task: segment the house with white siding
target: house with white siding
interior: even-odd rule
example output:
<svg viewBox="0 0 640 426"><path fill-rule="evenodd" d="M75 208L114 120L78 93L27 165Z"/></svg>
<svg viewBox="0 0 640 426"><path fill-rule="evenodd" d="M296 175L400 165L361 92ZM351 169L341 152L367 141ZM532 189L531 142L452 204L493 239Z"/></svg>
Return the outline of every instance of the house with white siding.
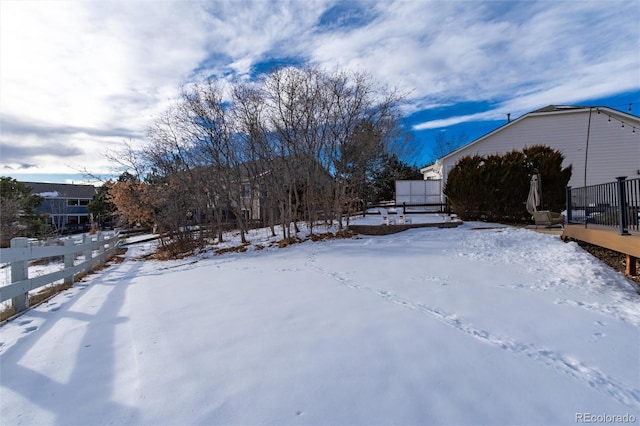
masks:
<svg viewBox="0 0 640 426"><path fill-rule="evenodd" d="M640 117L607 107L573 106L563 106L552 105L526 114L506 124L439 159L433 165L420 169L425 179L441 179L444 187L448 173L460 159L466 156L500 154L536 145L546 145L563 153L564 157L563 167L572 165L573 173L568 185L574 187L579 187L616 181L616 177L640 178Z"/></svg>

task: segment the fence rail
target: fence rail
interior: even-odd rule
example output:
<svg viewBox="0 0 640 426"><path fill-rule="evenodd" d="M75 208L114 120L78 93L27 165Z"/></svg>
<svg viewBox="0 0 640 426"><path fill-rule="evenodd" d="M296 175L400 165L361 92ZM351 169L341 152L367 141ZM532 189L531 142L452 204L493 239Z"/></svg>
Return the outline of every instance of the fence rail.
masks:
<svg viewBox="0 0 640 426"><path fill-rule="evenodd" d="M635 231L640 231L640 178L632 179L626 179L626 177L620 177L614 182L577 188L567 187L567 223L588 225L593 224L608 227L618 228L621 235L628 235L630 230Z"/></svg>
<svg viewBox="0 0 640 426"><path fill-rule="evenodd" d="M10 264L11 272L11 283L0 287L0 303L11 299L13 309L17 313L27 309L29 301L28 296L29 291L33 290L60 280L67 284L72 284L76 274L83 271L88 273L98 264L103 266L107 259L114 255L119 245L119 233L98 233L94 235L84 235L83 240L69 239L64 240L64 245L38 247L29 245L29 239L21 237L12 239L10 248L0 249L0 263ZM37 277L29 278L28 273L28 266L30 261L44 259L54 257L64 257L64 269ZM78 254L84 254L84 261L75 266L75 259Z"/></svg>
<svg viewBox="0 0 640 426"><path fill-rule="evenodd" d="M393 208L395 209L402 208L402 213L405 214L439 213L444 213L451 214L452 212L450 203L408 203L404 202L402 203L393 203L377 204L368 206L366 210L370 210L378 208Z"/></svg>

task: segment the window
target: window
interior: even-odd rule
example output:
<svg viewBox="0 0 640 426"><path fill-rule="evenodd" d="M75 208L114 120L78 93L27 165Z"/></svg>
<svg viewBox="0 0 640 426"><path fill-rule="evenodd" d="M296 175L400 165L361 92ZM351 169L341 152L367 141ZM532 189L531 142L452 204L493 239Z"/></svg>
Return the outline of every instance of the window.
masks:
<svg viewBox="0 0 640 426"><path fill-rule="evenodd" d="M249 184L243 184L242 187L242 197L247 198L249 198L251 195L251 185Z"/></svg>

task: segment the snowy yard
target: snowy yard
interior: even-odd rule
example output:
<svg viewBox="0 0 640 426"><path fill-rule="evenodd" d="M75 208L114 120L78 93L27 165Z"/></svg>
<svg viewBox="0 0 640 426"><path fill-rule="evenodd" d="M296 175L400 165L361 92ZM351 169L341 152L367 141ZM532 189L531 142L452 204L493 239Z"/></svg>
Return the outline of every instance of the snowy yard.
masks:
<svg viewBox="0 0 640 426"><path fill-rule="evenodd" d="M640 421L640 296L635 285L570 242L522 229L467 223L456 229L421 228L390 235L316 242L216 256L211 251L183 260L167 262L133 260L154 247L150 241L129 247L128 261L110 267L0 328L0 424L119 424L170 425L193 424L574 424L592 416ZM249 236L253 244L270 240L263 229Z"/></svg>

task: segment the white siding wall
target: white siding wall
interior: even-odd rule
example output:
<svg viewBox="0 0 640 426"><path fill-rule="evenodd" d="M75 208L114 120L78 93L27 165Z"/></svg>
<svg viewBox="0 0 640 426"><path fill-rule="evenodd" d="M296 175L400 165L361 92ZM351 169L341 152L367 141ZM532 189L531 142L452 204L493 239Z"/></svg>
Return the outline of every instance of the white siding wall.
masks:
<svg viewBox="0 0 640 426"><path fill-rule="evenodd" d="M480 141L462 149L450 157L443 159L443 169L445 181L447 172L464 156L477 154L481 155L500 154L516 149L520 150L531 145L546 145L562 152L565 157L563 166L572 165L573 171L569 185L573 187L585 186L585 154L589 114L588 110L584 111L542 114L527 116ZM594 109L591 117L586 184L590 185L615 181L616 176L625 176L637 179L640 168L640 120L634 123L626 123L623 129L619 121L613 119L609 122L607 113L597 114ZM637 132L631 133L635 124Z"/></svg>
<svg viewBox="0 0 640 426"><path fill-rule="evenodd" d="M426 180L437 180L441 179L441 177L439 173L437 171L433 170L428 170L423 173L423 179Z"/></svg>

